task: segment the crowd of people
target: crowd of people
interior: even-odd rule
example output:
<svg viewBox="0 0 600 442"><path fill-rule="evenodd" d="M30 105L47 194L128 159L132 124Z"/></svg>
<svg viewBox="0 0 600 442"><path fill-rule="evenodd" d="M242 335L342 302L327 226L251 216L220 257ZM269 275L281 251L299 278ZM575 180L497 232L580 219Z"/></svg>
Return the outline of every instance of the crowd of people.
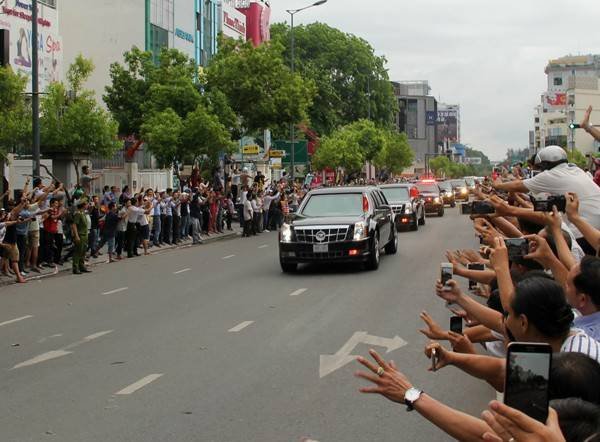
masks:
<svg viewBox="0 0 600 442"><path fill-rule="evenodd" d="M393 362L387 361L374 351L369 351L374 361L362 357L357 361L368 370L357 372L357 376L373 384L360 389L365 393L375 393L414 409L425 418L454 438L465 441L600 441L600 230L600 188L585 171L568 163L566 151L557 146L543 148L532 160L534 172L526 179L519 172L486 179L476 187L474 199L490 209L481 214L471 214L474 230L481 244L477 249L448 251L443 259L451 265L453 278L448 281L437 280L434 292L467 325L461 333L445 329L426 312L420 314L425 326L421 332L431 340L423 350L431 362L430 370L436 371L448 366L457 367L467 375L487 383L499 392L505 391L507 367L507 347L511 342L544 343L551 346L552 357L548 391L550 406L547 422L539 422L525 413L494 400L480 417L471 416L435 399L433 394L423 392L414 386ZM514 238L521 238L526 245L521 255L506 245ZM462 290L460 278L471 281L471 291ZM539 202L549 200L553 204L545 211L540 210ZM563 195L565 208L559 203ZM471 264L479 264L479 271Z"/></svg>
<svg viewBox="0 0 600 442"><path fill-rule="evenodd" d="M205 183L196 167L188 179L181 180L180 189L144 189L134 192L127 186L123 188L105 186L100 194L92 193L92 183L100 177L91 174L88 166L83 166L78 184L68 190L57 179L49 179L47 183L41 178L28 179L15 199L8 199L11 188L0 199L5 200L7 208L0 209L0 235L1 271L6 276L13 275L18 283L25 283L28 273L41 273L43 267L55 268L71 259L73 274L79 274L91 272L85 262L106 252L109 262L148 254L151 247L161 248L165 245L177 245L191 238L192 244L200 244L206 236L232 231L234 220L239 220L245 236L255 235L264 231L277 230L291 210L296 209L304 193L302 185L292 185L286 177L272 184L259 172L252 177L245 168L241 173L237 169L225 184L217 172L212 181Z"/></svg>

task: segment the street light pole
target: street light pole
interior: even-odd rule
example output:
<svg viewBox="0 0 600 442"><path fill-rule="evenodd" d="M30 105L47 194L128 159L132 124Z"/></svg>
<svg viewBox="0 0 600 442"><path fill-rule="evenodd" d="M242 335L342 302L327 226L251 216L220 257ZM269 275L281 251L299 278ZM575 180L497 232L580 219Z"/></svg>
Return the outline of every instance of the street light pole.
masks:
<svg viewBox="0 0 600 442"><path fill-rule="evenodd" d="M39 68L38 59L39 40L38 33L38 0L32 0L32 87L32 120L33 142L32 150L33 168L32 174L34 178L40 177L40 137L39 114L39 83L38 72Z"/></svg>
<svg viewBox="0 0 600 442"><path fill-rule="evenodd" d="M290 14L291 20L291 70L292 74L296 73L295 72L295 45L294 22L294 16L298 13L307 9L325 4L329 0L320 0L308 6L299 9L291 10L286 10L286 12ZM295 179L295 123L293 120L290 124L291 157L291 177L293 183Z"/></svg>

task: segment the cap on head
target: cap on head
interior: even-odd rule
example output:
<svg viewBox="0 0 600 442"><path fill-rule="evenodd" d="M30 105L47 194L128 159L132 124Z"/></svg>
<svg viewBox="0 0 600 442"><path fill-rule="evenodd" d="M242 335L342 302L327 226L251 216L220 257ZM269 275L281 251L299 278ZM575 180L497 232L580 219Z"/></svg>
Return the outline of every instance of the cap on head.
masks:
<svg viewBox="0 0 600 442"><path fill-rule="evenodd" d="M535 158L535 164L538 165L544 162L550 163L554 163L568 160L567 154L565 150L559 146L552 145L554 146L548 146L544 148L539 151Z"/></svg>

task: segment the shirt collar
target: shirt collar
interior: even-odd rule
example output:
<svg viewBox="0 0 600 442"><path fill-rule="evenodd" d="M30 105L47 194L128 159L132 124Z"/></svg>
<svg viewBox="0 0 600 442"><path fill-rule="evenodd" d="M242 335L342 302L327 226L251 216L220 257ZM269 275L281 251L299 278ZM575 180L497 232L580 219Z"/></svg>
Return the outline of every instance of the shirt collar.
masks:
<svg viewBox="0 0 600 442"><path fill-rule="evenodd" d="M599 311L592 314L584 316L579 317L574 320L574 324L579 327L583 326L600 325L600 311Z"/></svg>

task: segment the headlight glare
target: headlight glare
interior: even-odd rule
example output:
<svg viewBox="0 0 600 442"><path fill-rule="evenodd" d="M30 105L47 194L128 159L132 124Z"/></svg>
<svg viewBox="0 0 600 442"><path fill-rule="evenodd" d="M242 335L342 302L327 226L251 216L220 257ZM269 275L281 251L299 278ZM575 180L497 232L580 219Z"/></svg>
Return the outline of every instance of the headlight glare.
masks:
<svg viewBox="0 0 600 442"><path fill-rule="evenodd" d="M285 223L282 225L281 232L281 241L287 243L288 243L292 241L292 229L290 225Z"/></svg>
<svg viewBox="0 0 600 442"><path fill-rule="evenodd" d="M367 227L365 223L366 222L360 221L355 224L354 229L354 238L353 236L354 241L358 241L367 238L368 234Z"/></svg>

